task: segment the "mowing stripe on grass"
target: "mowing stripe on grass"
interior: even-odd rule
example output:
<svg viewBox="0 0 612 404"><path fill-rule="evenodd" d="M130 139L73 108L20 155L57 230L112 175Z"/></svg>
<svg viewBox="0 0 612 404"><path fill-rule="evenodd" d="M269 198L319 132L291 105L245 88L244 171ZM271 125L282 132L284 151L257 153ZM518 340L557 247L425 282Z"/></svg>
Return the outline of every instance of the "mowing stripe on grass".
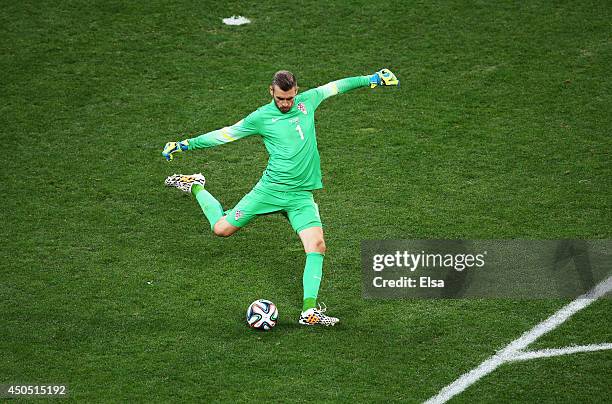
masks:
<svg viewBox="0 0 612 404"><path fill-rule="evenodd" d="M540 323L504 348L472 370L464 374L452 383L445 387L436 395L427 400L425 404L444 403L456 395L462 392L474 383L491 372L504 363L512 361L527 353L520 351L529 345L545 334L556 328L577 312L587 307L612 289L612 276L610 276L590 291L568 304L544 321Z"/></svg>

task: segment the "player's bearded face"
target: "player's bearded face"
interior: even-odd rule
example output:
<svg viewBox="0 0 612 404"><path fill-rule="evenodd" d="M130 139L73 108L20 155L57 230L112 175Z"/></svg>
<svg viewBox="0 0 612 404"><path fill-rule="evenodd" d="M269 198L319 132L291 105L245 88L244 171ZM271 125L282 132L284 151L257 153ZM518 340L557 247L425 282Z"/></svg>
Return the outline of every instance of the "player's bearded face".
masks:
<svg viewBox="0 0 612 404"><path fill-rule="evenodd" d="M287 91L284 91L275 85L270 87L270 92L278 109L283 113L287 113L293 107L295 98L297 94L298 90L297 86Z"/></svg>

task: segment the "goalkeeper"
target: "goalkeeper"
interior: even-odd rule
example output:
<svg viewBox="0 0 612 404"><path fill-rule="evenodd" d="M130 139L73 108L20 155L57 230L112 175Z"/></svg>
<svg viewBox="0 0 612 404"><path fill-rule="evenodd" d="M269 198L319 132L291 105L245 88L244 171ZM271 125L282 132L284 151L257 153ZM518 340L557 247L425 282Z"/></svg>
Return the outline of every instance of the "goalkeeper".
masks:
<svg viewBox="0 0 612 404"><path fill-rule="evenodd" d="M204 188L205 179L202 174L184 175L176 174L166 178L165 185L193 194L216 235L223 237L231 236L257 216L277 212L284 214L302 241L306 256L306 261L303 276L303 306L299 321L302 325L334 325L339 319L324 314L326 309L316 305L322 274L324 255L326 250L322 224L312 191L322 188L320 161L316 138L314 114L321 102L334 95L363 87L398 86L399 82L394 74L386 68L371 75L341 79L299 94L296 78L290 71L279 71L273 77L269 90L273 100L250 114L236 124L206 133L196 137L166 144L162 154L168 160L172 160L175 153L223 145L251 135L260 135L270 156L262 177L252 190L231 210L224 211L219 201Z"/></svg>

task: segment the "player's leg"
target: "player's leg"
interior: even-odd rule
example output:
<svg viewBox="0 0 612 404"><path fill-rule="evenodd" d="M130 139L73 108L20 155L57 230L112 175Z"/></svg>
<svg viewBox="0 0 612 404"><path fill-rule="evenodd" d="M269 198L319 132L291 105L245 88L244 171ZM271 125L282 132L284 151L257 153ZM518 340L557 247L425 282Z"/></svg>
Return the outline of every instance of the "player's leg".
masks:
<svg viewBox="0 0 612 404"><path fill-rule="evenodd" d="M326 251L326 247L324 237L323 230L321 226L315 226L308 228L304 229L298 232L299 237L302 242L306 254L311 253L318 253L324 255Z"/></svg>
<svg viewBox="0 0 612 404"><path fill-rule="evenodd" d="M326 250L322 227L317 226L301 230L298 234L303 244L306 257L306 261L303 276L303 311L316 307L317 298L322 278L323 263Z"/></svg>
<svg viewBox="0 0 612 404"><path fill-rule="evenodd" d="M333 325L337 323L338 319L324 314L325 308L317 307L317 299L322 278L324 260L326 249L322 226L317 206L310 193L304 194L295 193L296 197L287 213L288 218L292 226L299 236L304 248L306 259L303 276L303 307L299 323L306 325Z"/></svg>
<svg viewBox="0 0 612 404"><path fill-rule="evenodd" d="M257 186L242 198L234 208L228 211L217 221L213 227L214 233L219 236L226 237L230 236L242 228L257 216L275 212L283 208L277 204L282 201L276 196L264 191Z"/></svg>
<svg viewBox="0 0 612 404"><path fill-rule="evenodd" d="M238 231L242 227L234 226L228 222L226 216L223 216L214 224L213 229L214 234L221 237L228 237L232 235Z"/></svg>
<svg viewBox="0 0 612 404"><path fill-rule="evenodd" d="M240 227L234 226L229 223L225 220L224 213L222 206L214 196L204 188L205 180L204 176L201 174L186 175L176 174L167 178L165 182L165 186L171 186L192 194L196 200L210 224L211 228L216 235L227 237L238 231Z"/></svg>
<svg viewBox="0 0 612 404"><path fill-rule="evenodd" d="M322 277L323 262L326 249L322 227L317 226L305 229L299 232L299 236L302 241L306 255L306 262L303 277L303 287L304 295L302 312L299 319L299 323L305 325L317 325L334 326L340 319L324 314L327 307L319 305L317 309L317 299Z"/></svg>
<svg viewBox="0 0 612 404"><path fill-rule="evenodd" d="M194 185L191 190L191 192L195 198L205 216L208 220L213 231L217 224L217 223L221 221L223 214L223 210L222 206L219 201L202 186L200 185Z"/></svg>

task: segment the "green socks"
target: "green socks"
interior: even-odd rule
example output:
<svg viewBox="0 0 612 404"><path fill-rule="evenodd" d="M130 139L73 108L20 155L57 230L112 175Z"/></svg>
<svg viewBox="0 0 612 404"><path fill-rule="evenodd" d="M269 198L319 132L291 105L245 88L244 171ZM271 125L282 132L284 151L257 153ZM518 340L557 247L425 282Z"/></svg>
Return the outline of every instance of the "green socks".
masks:
<svg viewBox="0 0 612 404"><path fill-rule="evenodd" d="M324 255L316 252L306 253L306 262L303 277L304 300L302 312L316 307L316 301L321 281Z"/></svg>
<svg viewBox="0 0 612 404"><path fill-rule="evenodd" d="M194 195L204 214L210 223L212 229L217 221L222 217L224 213L223 209L221 205L209 192L205 190L203 186L196 184L191 187L191 193Z"/></svg>

